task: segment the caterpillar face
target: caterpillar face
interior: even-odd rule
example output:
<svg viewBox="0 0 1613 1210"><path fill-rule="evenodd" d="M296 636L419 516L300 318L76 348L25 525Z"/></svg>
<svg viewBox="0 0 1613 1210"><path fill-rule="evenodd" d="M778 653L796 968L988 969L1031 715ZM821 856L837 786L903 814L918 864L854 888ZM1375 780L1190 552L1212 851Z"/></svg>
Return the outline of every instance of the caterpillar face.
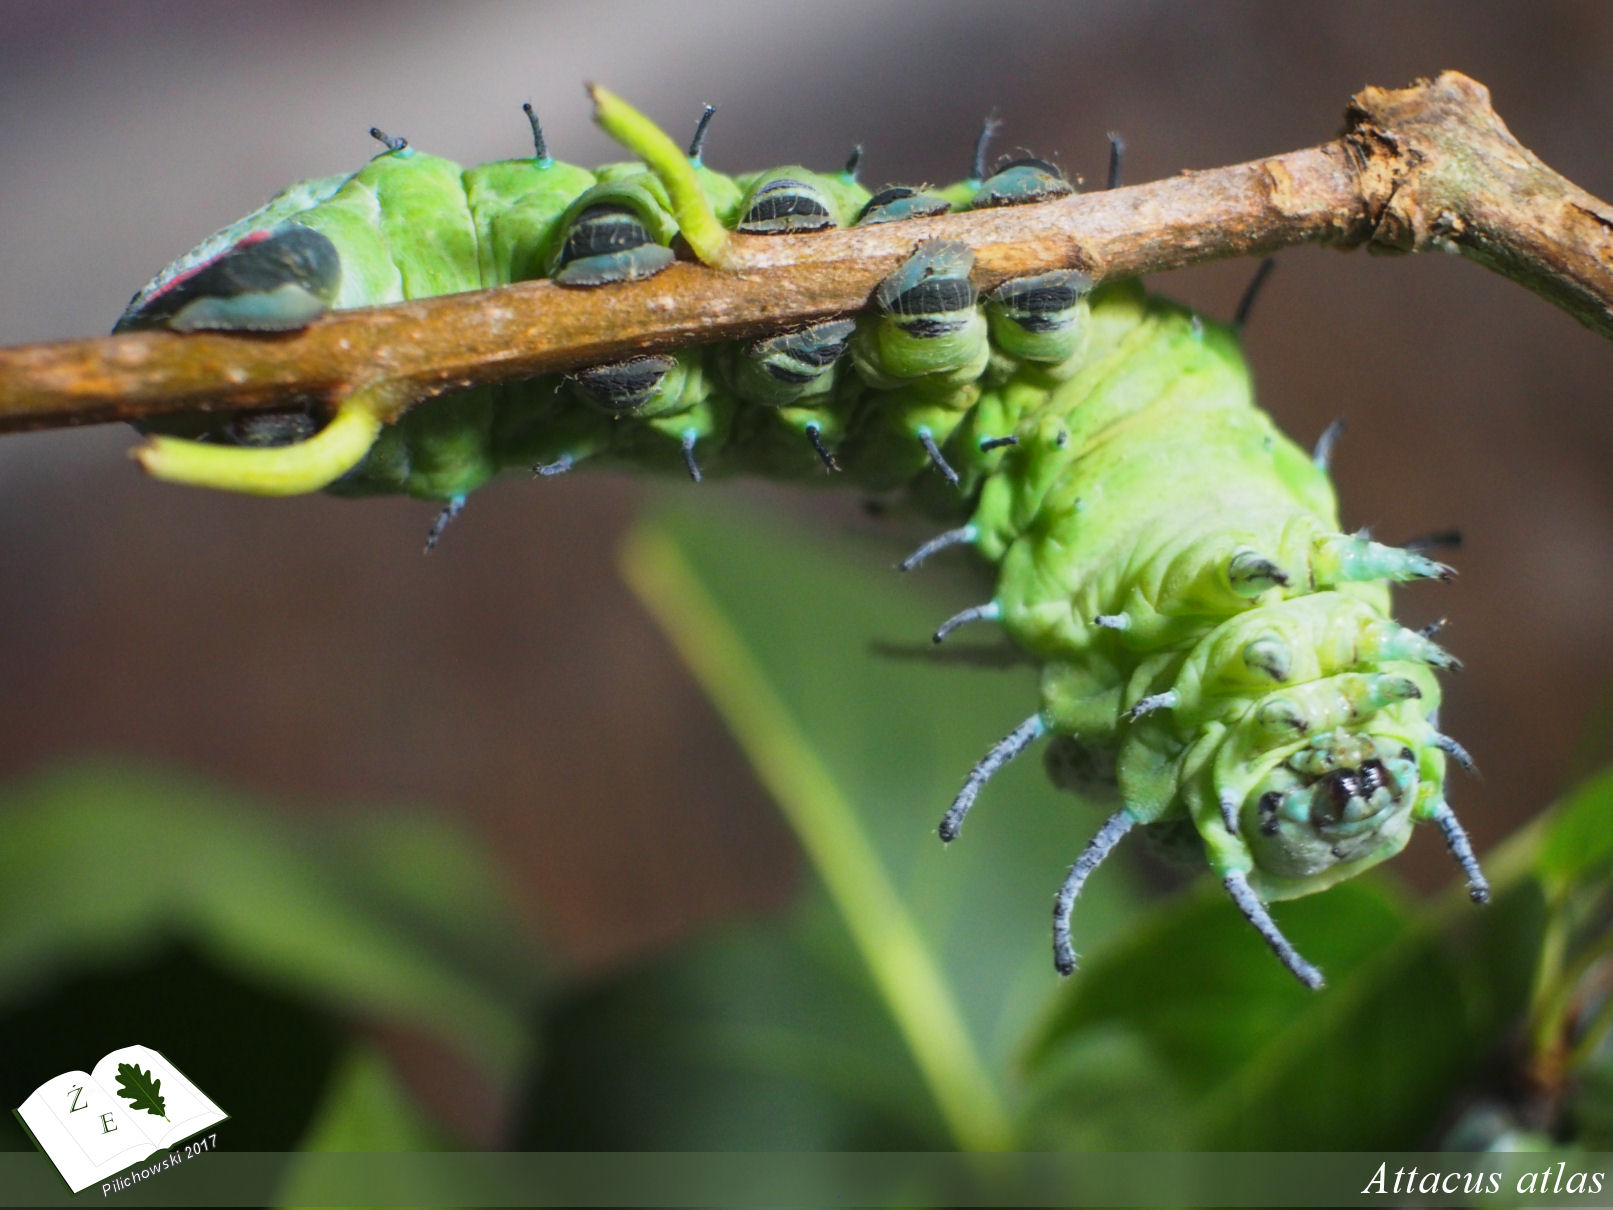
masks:
<svg viewBox="0 0 1613 1210"><path fill-rule="evenodd" d="M1073 864L1055 902L1055 965L1066 974L1075 964L1070 918L1083 882L1132 827L1196 842L1227 893L1297 978L1318 987L1322 977L1286 941L1264 904L1322 889L1399 851L1416 821L1436 823L1479 899L1486 884L1444 793L1445 756L1469 758L1432 723L1448 653L1389 617L1388 583L1450 576L1428 557L1341 533L1326 468L1331 439L1302 452L1255 407L1236 332L1117 281L1098 286L1074 264L998 284L981 298L969 246L926 236L916 223L911 253L875 288L866 310L724 346L649 353L540 380L455 393L424 402L384 427L356 394L321 431L297 408L247 417L176 417L163 425L200 441L157 440L169 477L247 490L409 493L447 502L429 541L460 511L466 494L503 467L528 467L545 478L594 462L625 466L797 476L835 471L865 490L904 489L952 524L900 566L964 545L998 568L993 597L963 609L936 630L938 643L963 624L995 625L1041 665L1040 699L975 766L939 828L953 840L981 790L1005 763L1050 737L1059 784L1112 789L1120 806ZM832 227L917 221L957 208L1034 205L1076 192L1055 164L1027 156L986 171L987 122L964 181L932 190L893 185L871 196L856 180L858 152L839 174L792 166L730 178L703 165L708 108L686 153L618 99L598 94L601 121L640 158L590 171L555 162L533 117L533 156L464 170L395 141L356 173L297 185L168 268L132 301L117 327L296 327L327 306L359 306L545 276L566 287L602 289L663 271L681 246L720 266L729 233L803 240Z"/></svg>
<svg viewBox="0 0 1613 1210"><path fill-rule="evenodd" d="M1410 837L1414 811L1425 788L1414 750L1395 735L1340 731L1317 736L1274 768L1253 788L1240 813L1241 831L1270 898L1281 898L1284 887L1344 876L1330 872L1375 861L1381 853L1397 853Z"/></svg>

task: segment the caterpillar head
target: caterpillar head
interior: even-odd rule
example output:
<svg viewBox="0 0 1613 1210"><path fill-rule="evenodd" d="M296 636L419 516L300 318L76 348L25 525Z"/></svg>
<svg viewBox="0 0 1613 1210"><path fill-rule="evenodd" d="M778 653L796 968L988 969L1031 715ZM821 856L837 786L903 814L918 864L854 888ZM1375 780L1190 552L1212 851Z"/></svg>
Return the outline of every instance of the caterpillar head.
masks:
<svg viewBox="0 0 1613 1210"><path fill-rule="evenodd" d="M1388 661L1375 671L1350 671L1273 691L1256 700L1228 736L1214 763L1216 805L1253 862L1249 880L1264 899L1279 899L1317 891L1397 853L1407 842L1414 820L1431 818L1431 809L1443 801L1444 759L1438 733L1427 719L1439 702L1437 683L1426 665Z"/></svg>
<svg viewBox="0 0 1613 1210"><path fill-rule="evenodd" d="M1444 757L1430 745L1408 743L1399 724L1371 721L1360 730L1341 728L1313 737L1270 768L1244 799L1238 821L1255 866L1250 879L1266 898L1281 898L1320 889L1397 853L1407 843L1420 802L1440 796Z"/></svg>

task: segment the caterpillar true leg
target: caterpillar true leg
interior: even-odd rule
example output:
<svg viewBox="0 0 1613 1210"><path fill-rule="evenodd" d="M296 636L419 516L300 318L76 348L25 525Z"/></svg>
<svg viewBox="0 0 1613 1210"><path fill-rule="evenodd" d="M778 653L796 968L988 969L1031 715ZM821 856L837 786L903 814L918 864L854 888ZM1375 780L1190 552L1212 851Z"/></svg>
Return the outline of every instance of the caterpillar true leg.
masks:
<svg viewBox="0 0 1613 1210"><path fill-rule="evenodd" d="M979 535L978 527L970 524L943 533L925 543L898 564L899 571L912 571L921 565L932 555L953 546L973 543Z"/></svg>
<svg viewBox="0 0 1613 1210"><path fill-rule="evenodd" d="M942 643L953 631L966 624L978 621L997 621L1001 619L1002 611L1000 604L994 601L967 608L954 615L941 624L933 634L933 642L937 644Z"/></svg>
<svg viewBox="0 0 1613 1210"><path fill-rule="evenodd" d="M1135 818L1123 808L1110 816L1071 867L1065 880L1056 896L1053 914L1053 946L1055 967L1061 975L1068 976L1075 970L1077 956L1072 942L1070 924L1074 904L1086 880L1135 824Z"/></svg>
<svg viewBox="0 0 1613 1210"><path fill-rule="evenodd" d="M824 443L819 425L815 423L807 423L803 430L813 448L818 455L828 473L838 473L841 469L833 454Z"/></svg>
<svg viewBox="0 0 1613 1210"><path fill-rule="evenodd" d="M424 553L429 554L437 544L444 532L463 510L467 497L463 494L452 497L438 514L428 532L424 546Z"/></svg>
<svg viewBox="0 0 1613 1210"><path fill-rule="evenodd" d="M1463 871L1467 880L1469 895L1473 902L1481 904L1488 902L1490 895L1490 887L1473 851L1468 836L1452 810L1447 803L1440 801L1431 814L1431 818L1440 828L1451 853Z"/></svg>
<svg viewBox="0 0 1613 1210"><path fill-rule="evenodd" d="M959 476L946 460L939 448L930 429L926 426L920 426L917 431L917 437L924 448L932 466L954 487L961 487Z"/></svg>
<svg viewBox="0 0 1613 1210"><path fill-rule="evenodd" d="M1239 909L1260 934L1283 965L1311 990L1318 990L1325 984L1321 972L1303 958L1281 932L1265 906L1249 885L1246 875L1240 871L1229 871L1222 880L1229 894Z"/></svg>
<svg viewBox="0 0 1613 1210"><path fill-rule="evenodd" d="M974 767L938 827L938 834L943 842L950 843L958 834L964 819L981 789L1003 766L1019 755L1032 743L1046 733L1047 726L1039 713L1030 717L991 749Z"/></svg>
<svg viewBox="0 0 1613 1210"><path fill-rule="evenodd" d="M691 478L697 485L702 481L702 476L694 454L695 446L698 439L698 433L693 430L687 430L682 434L681 443L682 452L686 468Z"/></svg>
<svg viewBox="0 0 1613 1210"><path fill-rule="evenodd" d="M1157 710L1176 707L1180 700L1180 696L1175 690L1170 690L1145 697L1136 702L1129 712L1129 717L1134 721Z"/></svg>
<svg viewBox="0 0 1613 1210"><path fill-rule="evenodd" d="M1223 795L1218 802L1220 812L1223 825L1230 836L1236 837L1239 832L1238 812L1239 800L1236 795Z"/></svg>
<svg viewBox="0 0 1613 1210"><path fill-rule="evenodd" d="M1453 738L1442 733L1435 733L1433 738L1435 745L1452 757L1465 771L1471 775L1478 776L1478 769L1476 763L1465 747Z"/></svg>

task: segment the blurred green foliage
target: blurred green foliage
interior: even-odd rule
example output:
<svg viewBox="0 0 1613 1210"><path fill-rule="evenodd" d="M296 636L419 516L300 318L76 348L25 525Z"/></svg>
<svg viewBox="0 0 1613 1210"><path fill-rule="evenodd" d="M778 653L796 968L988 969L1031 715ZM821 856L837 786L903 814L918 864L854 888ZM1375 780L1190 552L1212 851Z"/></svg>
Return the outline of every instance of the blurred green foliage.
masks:
<svg viewBox="0 0 1613 1210"><path fill-rule="evenodd" d="M1486 857L1496 899L1479 911L1457 889L1412 903L1383 875L1279 907L1283 929L1329 974L1325 993L1299 988L1213 886L1153 897L1129 853L1096 875L1076 911L1084 963L1068 982L1051 972L1049 902L1064 870L1106 811L1054 791L1033 760L1008 770L950 848L933 838L934 824L971 757L1027 712L1033 670L915 657L940 607L856 540L823 541L778 522L707 507L663 512L643 525L626 550L626 573L734 731L801 842L816 875L784 918L730 924L598 979L560 982L541 969L486 858L459 830L432 816L398 811L291 820L210 786L125 766L83 765L14 787L0 799L0 1027L37 1044L8 1050L3 1066L18 1099L41 1080L135 1040L160 1048L229 1110L232 1146L409 1152L456 1145L433 1106L419 1103L351 1022L385 1022L440 1040L498 1082L521 1086L511 1145L531 1149L1364 1149L1439 1145L1520 1145L1547 1131L1594 1148L1613 1140L1613 894L1613 775L1601 775Z"/></svg>

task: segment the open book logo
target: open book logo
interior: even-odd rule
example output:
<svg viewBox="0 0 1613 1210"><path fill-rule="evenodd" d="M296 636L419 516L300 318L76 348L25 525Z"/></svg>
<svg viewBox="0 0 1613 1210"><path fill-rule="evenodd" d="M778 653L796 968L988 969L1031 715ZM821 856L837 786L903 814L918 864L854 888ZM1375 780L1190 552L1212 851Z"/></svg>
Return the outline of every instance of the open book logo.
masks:
<svg viewBox="0 0 1613 1210"><path fill-rule="evenodd" d="M42 1084L16 1111L17 1116L75 1193L149 1160L162 1168L180 1162L181 1153L168 1150L225 1119L228 1115L156 1050L137 1045L120 1048L103 1057L91 1072L69 1071Z"/></svg>

